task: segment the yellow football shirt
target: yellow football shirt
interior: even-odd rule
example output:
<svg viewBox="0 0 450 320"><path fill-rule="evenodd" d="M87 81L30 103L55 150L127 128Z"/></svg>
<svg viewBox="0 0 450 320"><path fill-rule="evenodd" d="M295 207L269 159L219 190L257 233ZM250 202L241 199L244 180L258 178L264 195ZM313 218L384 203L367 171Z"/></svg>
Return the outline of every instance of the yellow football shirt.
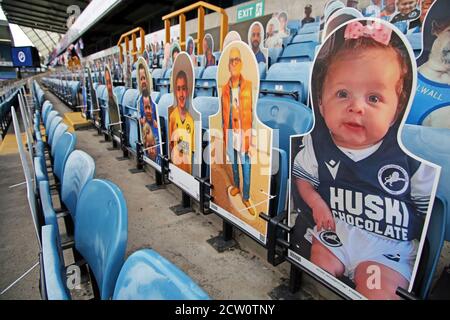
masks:
<svg viewBox="0 0 450 320"><path fill-rule="evenodd" d="M190 174L192 174L192 155L195 151L195 144L194 131L195 133L194 121L191 115L187 111L184 121L181 120L180 114L178 109L175 105L169 117L169 131L171 154L171 162L181 169Z"/></svg>

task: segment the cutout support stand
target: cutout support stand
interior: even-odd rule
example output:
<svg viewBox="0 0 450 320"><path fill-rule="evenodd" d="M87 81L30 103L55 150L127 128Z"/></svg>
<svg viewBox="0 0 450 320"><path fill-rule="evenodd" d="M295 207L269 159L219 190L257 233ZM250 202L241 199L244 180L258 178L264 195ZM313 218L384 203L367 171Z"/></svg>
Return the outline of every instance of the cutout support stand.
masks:
<svg viewBox="0 0 450 320"><path fill-rule="evenodd" d="M236 246L236 241L232 238L233 232L233 226L225 220L223 218L223 228L222 232L220 232L218 236L208 239L207 241L217 252L221 253L231 248Z"/></svg>

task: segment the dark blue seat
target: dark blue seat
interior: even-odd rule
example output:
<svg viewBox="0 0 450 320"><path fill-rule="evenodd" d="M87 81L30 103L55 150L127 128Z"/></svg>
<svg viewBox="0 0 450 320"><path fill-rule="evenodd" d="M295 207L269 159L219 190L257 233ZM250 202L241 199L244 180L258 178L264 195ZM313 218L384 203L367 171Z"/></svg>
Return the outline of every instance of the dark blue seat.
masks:
<svg viewBox="0 0 450 320"><path fill-rule="evenodd" d="M176 266L153 250L149 249L143 249L134 253L127 259L122 268L119 275L115 286L113 300L210 300L209 296L188 276Z"/></svg>
<svg viewBox="0 0 450 320"><path fill-rule="evenodd" d="M303 104L307 104L308 100L308 90L309 78L312 67L312 62L300 62L296 63L277 63L271 66L267 73L266 78L260 81L260 96L272 95L281 96L293 99L303 103Z"/></svg>
<svg viewBox="0 0 450 320"><path fill-rule="evenodd" d="M428 257L424 270L424 278L421 282L420 287L416 291L421 298L425 299L429 293L444 241L450 241L450 172L450 130L442 128L434 128L415 125L409 125L405 124L402 131L402 140L406 148L414 154L426 160L441 166L441 174L427 234L427 239L429 244Z"/></svg>
<svg viewBox="0 0 450 320"><path fill-rule="evenodd" d="M217 72L217 66L208 66L203 72L202 77L201 79L196 81L195 88L195 94L197 97L200 96L217 96L216 80Z"/></svg>
<svg viewBox="0 0 450 320"><path fill-rule="evenodd" d="M278 62L293 62L312 61L314 58L315 50L317 43L315 42L305 42L303 43L296 43L288 45L283 51L281 55L278 59Z"/></svg>
<svg viewBox="0 0 450 320"><path fill-rule="evenodd" d="M303 104L299 102L290 99L279 97L263 97L258 100L257 109L257 113L260 120L266 125L274 129L273 134L273 150L275 151L273 161L278 161L278 168L277 178L277 184L280 188L274 194L278 194L277 209L278 214L284 211L286 205L289 171L290 139L291 135L303 134L307 132L311 129L313 122L313 117L312 110ZM273 168L277 168L276 164Z"/></svg>
<svg viewBox="0 0 450 320"><path fill-rule="evenodd" d="M124 261L127 244L128 215L126 202L120 189L114 184L106 180L93 179L84 186L80 195L76 212L75 229L75 246L86 261L93 274L100 293L100 298L105 300L110 299L113 295L115 284Z"/></svg>

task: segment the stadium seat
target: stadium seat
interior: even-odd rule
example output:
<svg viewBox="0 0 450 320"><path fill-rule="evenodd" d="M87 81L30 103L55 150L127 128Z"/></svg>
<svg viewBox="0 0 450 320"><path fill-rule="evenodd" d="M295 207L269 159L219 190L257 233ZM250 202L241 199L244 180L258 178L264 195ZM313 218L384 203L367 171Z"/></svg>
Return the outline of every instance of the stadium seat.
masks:
<svg viewBox="0 0 450 320"><path fill-rule="evenodd" d="M301 26L301 24L300 20L289 20L287 23L287 27L291 32L291 34L297 34Z"/></svg>
<svg viewBox="0 0 450 320"><path fill-rule="evenodd" d="M176 266L153 250L149 249L142 249L132 254L126 261L121 269L115 286L113 300L210 300L209 296L188 276Z"/></svg>
<svg viewBox="0 0 450 320"><path fill-rule="evenodd" d="M309 78L312 66L312 62L301 62L297 63L277 63L271 66L266 75L266 78L260 81L260 96L272 95L281 96L288 98L294 99L307 105L308 100L308 88Z"/></svg>
<svg viewBox="0 0 450 320"><path fill-rule="evenodd" d="M318 32L316 33L306 33L298 35L294 37L291 43L296 43L313 42L317 44L320 42L319 34Z"/></svg>
<svg viewBox="0 0 450 320"><path fill-rule="evenodd" d="M47 138L48 136L47 143L48 145L50 150L51 150L53 135L58 125L62 122L62 118L59 116L55 116L51 122L48 129L48 133Z"/></svg>
<svg viewBox="0 0 450 320"><path fill-rule="evenodd" d="M208 66L203 72L202 77L201 79L196 81L195 86L195 96L217 96L216 84L217 66Z"/></svg>
<svg viewBox="0 0 450 320"><path fill-rule="evenodd" d="M42 251L43 261L41 267L44 271L44 278L43 282L46 287L40 289L45 291L45 295L48 300L70 300L70 294L67 288L66 283L64 262L60 254L57 231L53 225L46 225L42 227Z"/></svg>
<svg viewBox="0 0 450 320"><path fill-rule="evenodd" d="M422 126L405 124L402 131L402 140L405 147L415 155L440 166L441 166L441 174L427 234L428 246L429 247L425 266L424 267L423 278L416 292L420 298L425 299L428 295L433 281L433 277L440 257L444 241L450 241L450 186L448 182L450 181L450 152L450 130L443 128L434 128Z"/></svg>
<svg viewBox="0 0 450 320"><path fill-rule="evenodd" d="M151 98L154 103L157 104L161 95L162 94L158 91L152 91L150 95L151 95Z"/></svg>
<svg viewBox="0 0 450 320"><path fill-rule="evenodd" d="M269 67L277 62L278 59L282 52L283 48L270 48L268 49L269 55Z"/></svg>
<svg viewBox="0 0 450 320"><path fill-rule="evenodd" d="M258 68L259 72L260 80L266 78L266 71L267 67L266 69L266 63L262 62L259 62L258 64Z"/></svg>
<svg viewBox="0 0 450 320"><path fill-rule="evenodd" d="M219 110L219 98L217 97L213 97L202 96L194 98L193 102L195 106L196 109L201 113L202 123L202 128L205 129L209 129L209 116L216 114Z"/></svg>
<svg viewBox="0 0 450 320"><path fill-rule="evenodd" d="M61 182L61 204L65 207L72 218L73 221L77 221L75 217L78 199L81 191L84 186L88 181L92 180L95 174L95 163L91 156L80 150L74 150L68 157L65 165L63 169L63 174ZM55 209L51 198L50 187L48 181L41 181L39 184L39 188L41 203L45 220L45 224L53 224L59 235L59 231Z"/></svg>
<svg viewBox="0 0 450 320"><path fill-rule="evenodd" d="M276 193L280 200L277 201L277 214L280 214L285 209L288 186L290 145L290 135L303 134L309 131L313 123L313 117L312 110L301 103L290 99L279 97L263 97L258 100L257 107L258 118L266 125L273 129L273 141L274 157L278 156L278 167L277 184L279 188Z"/></svg>
<svg viewBox="0 0 450 320"><path fill-rule="evenodd" d="M422 50L422 33L413 33L411 34L407 34L406 36L410 43L412 47L416 58L419 56Z"/></svg>
<svg viewBox="0 0 450 320"><path fill-rule="evenodd" d="M314 60L315 48L317 44L316 42L305 42L303 43L296 43L288 45L283 51L281 55L278 59L278 62L295 62L310 61Z"/></svg>
<svg viewBox="0 0 450 320"><path fill-rule="evenodd" d="M115 284L124 261L127 244L128 216L126 202L121 191L117 186L110 182L105 180L93 179L84 186L78 200L78 204L76 212L75 229L75 246L78 251L83 256L94 276L98 288L99 298L105 300L110 299L113 295Z"/></svg>
<svg viewBox="0 0 450 320"><path fill-rule="evenodd" d="M135 89L128 89L124 94L122 101L123 108L125 121L123 130L126 136L125 140L128 146L135 152L136 150L136 143L139 139L139 126L138 122L139 114L138 105L139 91Z"/></svg>
<svg viewBox="0 0 450 320"><path fill-rule="evenodd" d="M304 25L298 30L298 34L316 33L320 31L320 22L316 22L312 23L308 23Z"/></svg>
<svg viewBox="0 0 450 320"><path fill-rule="evenodd" d="M166 136L165 142L167 142L169 137L168 132L168 108L173 105L174 101L173 98L173 94L169 93L162 95L157 106L158 110L158 114L160 119L161 128L160 129L162 133ZM169 149L168 143L165 143L163 148L165 151L166 156L168 153L168 147Z"/></svg>

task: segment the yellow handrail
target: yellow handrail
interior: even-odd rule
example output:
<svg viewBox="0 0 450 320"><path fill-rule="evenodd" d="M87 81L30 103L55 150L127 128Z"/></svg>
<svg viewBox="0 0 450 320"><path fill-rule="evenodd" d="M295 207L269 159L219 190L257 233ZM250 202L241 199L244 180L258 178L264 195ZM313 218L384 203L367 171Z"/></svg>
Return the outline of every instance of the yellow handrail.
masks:
<svg viewBox="0 0 450 320"><path fill-rule="evenodd" d="M207 3L203 1L198 2L178 10L162 17L165 27L165 42L170 44L170 19L178 17L180 26L180 45L182 50L185 50L186 42L186 18L185 14L190 11L197 9L198 13L198 26L197 39L195 39L197 46L197 54L203 54L203 49L202 42L204 35L204 22L205 8L216 12L221 14L220 43L220 52L223 48L223 42L228 31L228 15L224 9L214 5Z"/></svg>
<svg viewBox="0 0 450 320"><path fill-rule="evenodd" d="M137 54L142 55L145 49L145 32L142 27L138 27L136 28L131 30L121 35L121 36L117 44L119 48L120 53L119 56L119 61L121 65L123 62L123 49L121 44L125 41L125 51L127 55L130 50L129 43L129 38L131 34L133 50L130 52L133 57L133 62L137 62ZM137 33L139 33L141 45L138 51L138 48L137 50L136 36Z"/></svg>

